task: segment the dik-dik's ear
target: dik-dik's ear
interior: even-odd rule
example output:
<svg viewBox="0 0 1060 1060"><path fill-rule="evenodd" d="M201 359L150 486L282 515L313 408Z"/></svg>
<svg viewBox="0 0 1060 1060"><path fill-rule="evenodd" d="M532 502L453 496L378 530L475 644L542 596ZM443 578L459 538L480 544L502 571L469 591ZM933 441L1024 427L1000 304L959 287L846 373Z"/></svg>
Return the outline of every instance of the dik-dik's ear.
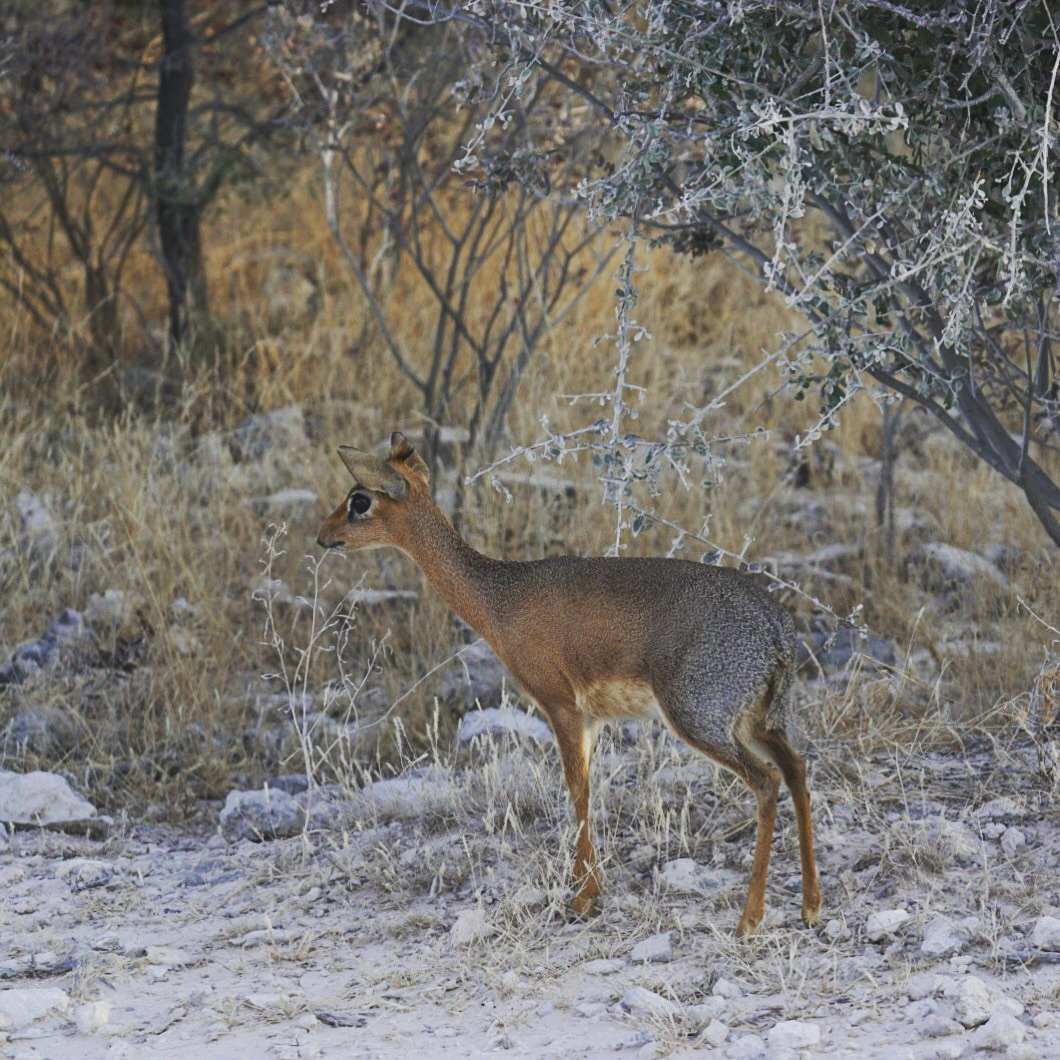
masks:
<svg viewBox="0 0 1060 1060"><path fill-rule="evenodd" d="M338 451L341 459L359 485L368 490L383 493L395 500L400 500L406 496L409 488L407 481L384 460L350 446L340 446Z"/></svg>
<svg viewBox="0 0 1060 1060"><path fill-rule="evenodd" d="M411 445L403 433L396 431L391 434L390 442L391 448L390 461L395 464L401 464L422 479L425 483L429 481L430 475L428 466Z"/></svg>

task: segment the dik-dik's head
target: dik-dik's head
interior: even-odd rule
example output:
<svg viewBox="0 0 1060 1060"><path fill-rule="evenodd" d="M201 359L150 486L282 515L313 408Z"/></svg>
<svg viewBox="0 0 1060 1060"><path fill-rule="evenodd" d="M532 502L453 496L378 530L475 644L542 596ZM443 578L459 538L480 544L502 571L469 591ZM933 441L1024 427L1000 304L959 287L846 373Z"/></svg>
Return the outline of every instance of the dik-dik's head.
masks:
<svg viewBox="0 0 1060 1060"><path fill-rule="evenodd" d="M339 455L354 478L355 484L342 504L322 524L317 541L321 547L358 549L395 545L402 548L404 520L403 510L411 493L426 487L429 477L428 467L401 432L393 432L390 441L391 449L388 459L383 459L349 446L340 446Z"/></svg>

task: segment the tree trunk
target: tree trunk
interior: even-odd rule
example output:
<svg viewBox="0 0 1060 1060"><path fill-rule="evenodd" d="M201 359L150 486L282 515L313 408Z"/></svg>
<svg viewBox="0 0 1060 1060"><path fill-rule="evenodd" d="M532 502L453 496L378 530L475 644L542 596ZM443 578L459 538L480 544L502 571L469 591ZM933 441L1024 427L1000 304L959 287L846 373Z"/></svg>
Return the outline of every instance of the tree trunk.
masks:
<svg viewBox="0 0 1060 1060"><path fill-rule="evenodd" d="M193 58L194 37L188 20L185 0L160 0L163 26L163 56L160 70L155 139L155 200L159 237L169 296L171 341L175 346L186 340L195 323L205 318L207 307L207 292L202 252L200 225L201 204L194 188L188 185L184 171L184 153L188 107L194 79Z"/></svg>

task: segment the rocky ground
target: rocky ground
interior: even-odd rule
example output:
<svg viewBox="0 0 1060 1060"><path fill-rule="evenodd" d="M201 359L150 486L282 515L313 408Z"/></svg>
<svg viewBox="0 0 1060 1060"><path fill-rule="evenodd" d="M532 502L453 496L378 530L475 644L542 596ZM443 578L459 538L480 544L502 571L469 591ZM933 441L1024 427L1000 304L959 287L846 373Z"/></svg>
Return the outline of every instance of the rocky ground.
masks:
<svg viewBox="0 0 1060 1060"><path fill-rule="evenodd" d="M600 1056L614 1051L640 1056L804 1057L1060 1057L1060 823L1034 747L991 743L962 754L866 762L856 788L843 783L841 769L817 763L815 796L826 920L812 931L799 924L796 845L787 803L776 843L765 929L750 942L732 938L750 857L749 808L743 794L662 736L640 753L618 743L603 749L595 771L605 809L597 816L601 847L607 851L607 898L600 917L572 922L563 912L569 819L553 787L559 776L534 738L495 742L475 760L426 770L350 792L320 792L295 835L270 840L269 795L246 793L205 811L217 830L97 827L104 840L52 830L19 829L6 836L0 869L0 1032L12 1057L392 1057L449 1055ZM681 841L695 856L668 857L670 811L685 817ZM95 812L76 801L62 804L83 833ZM282 805L306 807L307 794L295 792Z"/></svg>

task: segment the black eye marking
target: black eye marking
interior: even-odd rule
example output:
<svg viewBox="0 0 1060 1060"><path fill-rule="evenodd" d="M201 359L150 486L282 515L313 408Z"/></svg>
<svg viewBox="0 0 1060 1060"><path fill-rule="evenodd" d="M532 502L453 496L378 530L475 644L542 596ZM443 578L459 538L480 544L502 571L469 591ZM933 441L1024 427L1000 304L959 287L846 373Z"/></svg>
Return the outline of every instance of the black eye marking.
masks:
<svg viewBox="0 0 1060 1060"><path fill-rule="evenodd" d="M359 491L353 491L349 496L347 505L348 513L348 517L351 521L356 516L360 516L366 514L372 506L372 500L369 494Z"/></svg>

